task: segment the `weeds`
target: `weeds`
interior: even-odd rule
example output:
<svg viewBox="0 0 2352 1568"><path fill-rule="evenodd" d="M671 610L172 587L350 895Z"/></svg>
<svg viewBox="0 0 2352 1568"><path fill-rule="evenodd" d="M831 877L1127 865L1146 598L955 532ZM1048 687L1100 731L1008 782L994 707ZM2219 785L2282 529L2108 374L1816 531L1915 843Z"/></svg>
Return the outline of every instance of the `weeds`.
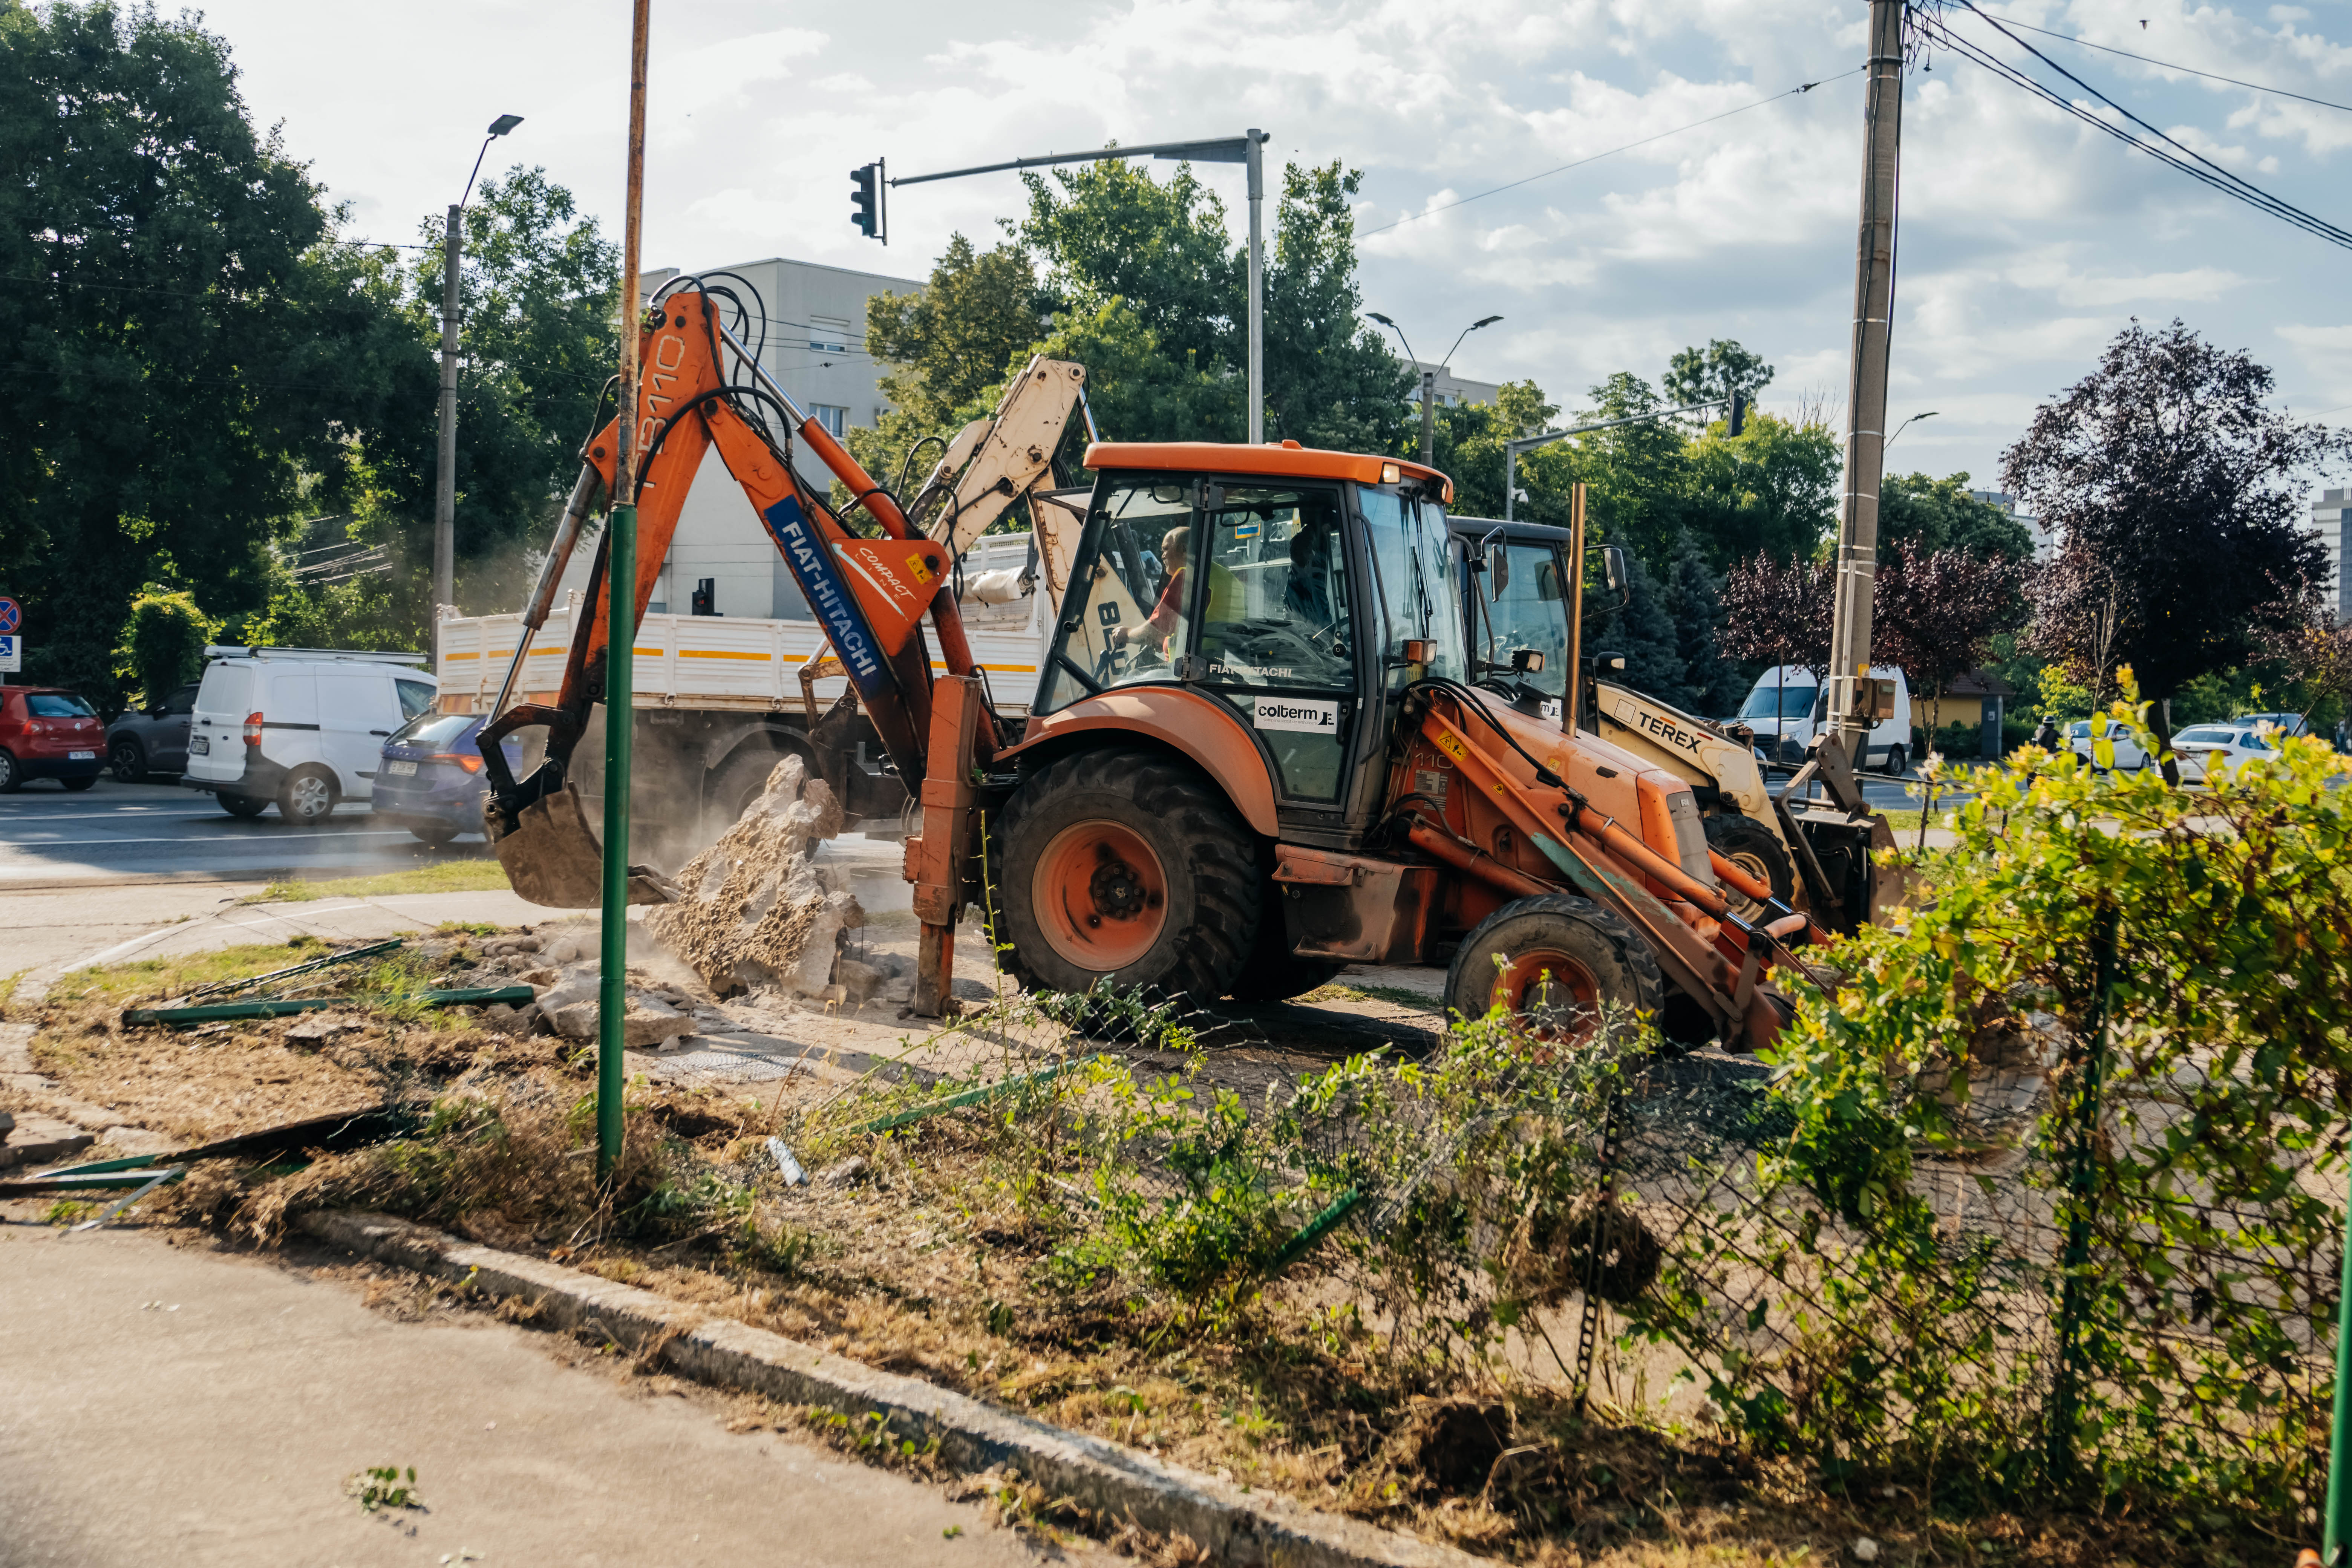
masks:
<svg viewBox="0 0 2352 1568"><path fill-rule="evenodd" d="M404 1473L397 1466L371 1467L347 1478L344 1486L345 1494L353 1498L363 1513L375 1514L385 1510L422 1510L425 1506L416 1488L416 1471L412 1465Z"/></svg>

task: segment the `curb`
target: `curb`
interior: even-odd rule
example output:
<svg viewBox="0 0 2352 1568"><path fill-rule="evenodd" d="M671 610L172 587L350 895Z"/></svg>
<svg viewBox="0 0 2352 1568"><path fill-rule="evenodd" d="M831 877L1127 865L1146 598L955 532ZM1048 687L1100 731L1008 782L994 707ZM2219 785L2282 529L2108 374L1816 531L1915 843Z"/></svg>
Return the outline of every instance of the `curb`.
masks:
<svg viewBox="0 0 2352 1568"><path fill-rule="evenodd" d="M1055 1494L1149 1530L1188 1536L1223 1562L1270 1568L1491 1568L1486 1559L1239 1488L1101 1439L1064 1430L916 1379L885 1373L730 1319L713 1317L651 1292L547 1262L467 1243L446 1234L380 1215L327 1212L304 1215L300 1226L320 1240L390 1263L467 1283L495 1297L520 1298L541 1309L548 1322L567 1330L592 1325L621 1344L649 1352L668 1371L698 1382L758 1393L782 1403L821 1405L855 1416L872 1413L937 1436L942 1456L961 1470L976 1471L1001 1465Z"/></svg>

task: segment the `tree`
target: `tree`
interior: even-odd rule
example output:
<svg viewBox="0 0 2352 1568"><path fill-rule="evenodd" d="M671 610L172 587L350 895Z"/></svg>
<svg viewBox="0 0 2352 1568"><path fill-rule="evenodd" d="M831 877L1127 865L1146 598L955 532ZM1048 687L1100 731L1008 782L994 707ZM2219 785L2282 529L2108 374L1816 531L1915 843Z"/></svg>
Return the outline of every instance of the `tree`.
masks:
<svg viewBox="0 0 2352 1568"><path fill-rule="evenodd" d="M1835 569L1828 560L1776 559L1762 552L1736 563L1725 577L1721 596L1725 622L1717 644L1727 657L1766 666L1792 665L1808 669L1817 686L1829 665Z"/></svg>
<svg viewBox="0 0 2352 1568"><path fill-rule="evenodd" d="M1588 648L1622 654L1627 661L1620 678L1626 685L1685 710L1694 706L1676 626L1664 602L1659 587L1637 556L1627 557L1626 599L1622 606L1588 625Z"/></svg>
<svg viewBox="0 0 2352 1568"><path fill-rule="evenodd" d="M1684 674L1684 701L1678 704L1699 717L1716 717L1732 713L1744 695L1745 685L1736 666L1723 656L1719 644L1723 618L1722 584L1696 540L1686 532L1681 538L1663 588L1664 608L1674 627Z"/></svg>
<svg viewBox="0 0 2352 1568"><path fill-rule="evenodd" d="M383 258L327 243L333 216L302 167L250 123L225 42L191 17L62 3L40 10L0 5L0 269L13 279L0 294L0 372L20 394L16 416L0 427L8 521L0 531L0 584L26 604L30 677L72 685L110 704L120 700L114 656L130 603L145 584L194 589L212 615L256 608L268 592L275 531L298 517L341 510L363 481L363 440L401 416L400 391L431 363L400 315L397 270Z"/></svg>
<svg viewBox="0 0 2352 1568"><path fill-rule="evenodd" d="M1717 571L1760 552L1781 557L1811 557L1833 532L1842 456L1837 436L1819 422L1799 423L1760 411L1750 414L1742 436L1731 438L1725 421L1716 421L1692 448L1683 527Z"/></svg>
<svg viewBox="0 0 2352 1568"><path fill-rule="evenodd" d="M197 677L202 671L204 650L213 637L215 624L202 613L190 592L149 585L133 602L117 649L117 674L131 679L144 704L158 704L176 687Z"/></svg>
<svg viewBox="0 0 2352 1568"><path fill-rule="evenodd" d="M881 388L894 413L903 415L917 433L951 434L951 421L969 405L993 398L1012 363L1024 358L1045 331L1044 298L1028 252L1008 243L982 255L961 233L953 234L922 292L873 295L867 301L866 350L877 363L892 367L881 377Z"/></svg>
<svg viewBox="0 0 2352 1568"><path fill-rule="evenodd" d="M1949 549L1982 555L1998 555L2021 562L2033 559L2033 539L2030 530L2011 514L1968 493L1969 476L1964 470L1937 480L1923 473L1887 476L1881 486L1878 543L1882 557L1906 542L1929 553Z"/></svg>
<svg viewBox="0 0 2352 1568"><path fill-rule="evenodd" d="M1987 663L1996 635L2012 629L2023 620L2021 591L2027 570L2022 563L2001 554L1980 554L1952 547L1930 552L1906 539L1881 555L1873 604L1873 660L1902 668L1915 698L1924 690L1928 696L1927 734L1933 739L1940 728L1940 702L1957 677Z"/></svg>
<svg viewBox="0 0 2352 1568"><path fill-rule="evenodd" d="M1335 163L1310 168L1287 165L1276 223L1276 243L1265 280L1265 374L1268 438L1288 437L1310 447L1371 452L1418 450L1407 443L1418 438L1406 400L1417 378L1361 321L1350 200L1360 189L1361 174Z"/></svg>
<svg viewBox="0 0 2352 1568"><path fill-rule="evenodd" d="M1674 355L1662 383L1667 402L1675 406L1726 399L1738 392L1751 401L1773 379L1774 368L1733 340L1712 340L1705 350L1688 347Z"/></svg>
<svg viewBox="0 0 2352 1568"><path fill-rule="evenodd" d="M2307 624L2326 559L2319 544L2297 527L2300 474L2352 455L2352 439L2316 425L2296 424L2263 405L2273 388L2273 374L2242 352L2215 349L2177 320L2158 332L2134 322L2108 346L2096 371L2038 410L2025 435L2003 455L2004 488L2031 500L2044 525L2062 530L2066 542L2057 560L2032 578L2033 645L2100 694L2119 664L2131 665L2141 690L2154 700L2158 738L2169 740L2163 703L2195 676L2245 660L2264 634Z"/></svg>

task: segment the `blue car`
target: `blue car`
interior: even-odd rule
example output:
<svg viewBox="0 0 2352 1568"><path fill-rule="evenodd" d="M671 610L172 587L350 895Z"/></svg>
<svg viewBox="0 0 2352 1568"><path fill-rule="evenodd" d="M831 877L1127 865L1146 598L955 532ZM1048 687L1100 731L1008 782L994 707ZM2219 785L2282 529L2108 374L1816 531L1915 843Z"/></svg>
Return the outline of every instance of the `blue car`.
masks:
<svg viewBox="0 0 2352 1568"><path fill-rule="evenodd" d="M386 742L373 785L372 816L406 828L420 841L434 846L446 845L462 834L482 832L482 805L488 790L483 761L475 742L483 716L427 711L404 724ZM510 739L503 745L510 766L522 773L518 742Z"/></svg>

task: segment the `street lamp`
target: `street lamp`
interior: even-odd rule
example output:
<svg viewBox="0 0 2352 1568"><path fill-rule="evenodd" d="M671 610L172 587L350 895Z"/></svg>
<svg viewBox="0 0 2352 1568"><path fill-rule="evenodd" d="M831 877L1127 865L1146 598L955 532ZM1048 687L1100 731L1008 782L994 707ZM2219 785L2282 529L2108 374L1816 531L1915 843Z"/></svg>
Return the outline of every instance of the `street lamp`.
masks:
<svg viewBox="0 0 2352 1568"><path fill-rule="evenodd" d="M1438 370L1450 371L1451 357L1470 332L1501 321L1503 317L1498 314L1485 317L1472 323L1462 331L1444 359L1433 368L1422 368L1420 372L1421 430L1420 461L1425 467L1433 466L1433 435L1434 376ZM1366 312L1369 319L1385 325L1396 332L1410 360L1419 368L1421 363L1412 353L1402 331L1391 318L1379 311Z"/></svg>
<svg viewBox="0 0 2352 1568"><path fill-rule="evenodd" d="M1009 162L887 180L889 187L1003 171L1134 156L1245 163L1249 224L1247 285L1247 441L1254 446L1264 441L1263 259L1261 216L1264 192L1263 147L1269 133L1254 128L1236 137L1104 148L1094 152L1014 159Z"/></svg>
<svg viewBox="0 0 2352 1568"><path fill-rule="evenodd" d="M459 203L447 207L445 249L445 284L442 320L441 372L434 542L434 591L431 634L437 660L440 606L454 603L454 516L459 289L462 257L461 216L491 142L509 133L523 121L520 115L501 114L490 123Z"/></svg>
<svg viewBox="0 0 2352 1568"><path fill-rule="evenodd" d="M1919 420L1937 416L1938 411L1927 411L1907 417L1885 443L1885 447L1891 447L1894 443L1907 427L1909 424Z"/></svg>

